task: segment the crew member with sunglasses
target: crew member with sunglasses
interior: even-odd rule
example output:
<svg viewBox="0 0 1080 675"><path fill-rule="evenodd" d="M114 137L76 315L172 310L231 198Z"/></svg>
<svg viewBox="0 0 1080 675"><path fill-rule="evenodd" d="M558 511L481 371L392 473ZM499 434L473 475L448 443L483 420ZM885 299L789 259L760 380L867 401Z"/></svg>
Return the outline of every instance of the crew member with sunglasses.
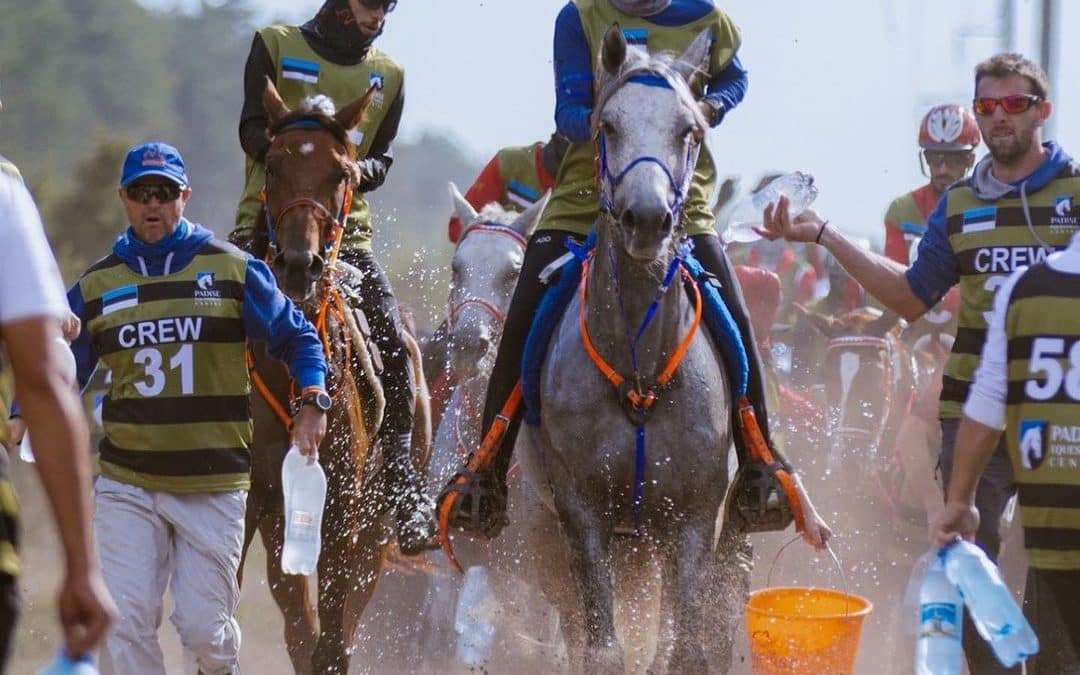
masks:
<svg viewBox="0 0 1080 675"><path fill-rule="evenodd" d="M325 432L325 358L315 329L278 289L268 265L215 238L209 230L182 217L191 192L182 157L175 148L159 141L133 147L124 159L119 194L131 226L114 243L112 253L90 267L68 293L69 308L82 320L82 330L73 344L79 384L84 387L99 360L112 370L111 384L101 412L105 436L100 445L100 474L95 484L94 527L105 583L120 610L113 630L107 635L103 656L104 672L161 674L165 672L157 636L166 586L171 587L175 608L171 618L183 644L206 675L236 673L241 630L234 616L239 598L237 576L243 539L252 427L248 398L251 387L245 360L246 340L266 341L271 354L286 363L302 394L291 437L303 454L316 453Z"/></svg>
<svg viewBox="0 0 1080 675"><path fill-rule="evenodd" d="M372 44L383 31L388 14L396 8L397 0L327 0L312 19L301 26L273 25L255 33L244 75L245 96L239 130L241 144L246 154L246 185L230 240L260 255L268 242L253 240L262 203L261 193L265 183L264 158L269 147L268 118L262 102L266 80L272 80L285 103L295 110L306 98L322 95L341 105L355 99L374 86L379 87L358 128L350 132L350 140L356 145L360 176L340 247L339 259L357 268L365 282L357 286L359 304L370 325L383 362L382 382L386 396L386 410L378 436L386 461L388 493L394 497L398 542L401 552L411 555L425 551L435 532L434 503L426 494L425 478L414 467L410 457L415 387L403 326L392 286L372 252L373 230L369 204L362 194L380 188L392 163L389 146L396 135L404 104L403 67Z"/></svg>
<svg viewBox="0 0 1080 675"><path fill-rule="evenodd" d="M931 108L924 117L919 127L920 165L930 179L928 183L894 200L885 214L885 256L903 265L909 265L909 253L913 245L925 234L927 220L948 187L965 177L975 162L975 149L982 140L975 117L961 105L943 104Z"/></svg>
<svg viewBox="0 0 1080 675"><path fill-rule="evenodd" d="M1056 142L1043 140L1043 128L1052 111L1047 75L1035 64L1019 54L1001 53L977 65L975 72L975 95L972 108L989 154L977 163L971 176L947 189L931 215L914 264L908 267L859 248L812 209L791 220L785 199L765 209L764 231L769 237L821 243L873 295L887 307L912 321L930 310L953 285L959 285L958 331L945 372L939 409L942 432L941 467L947 494L958 427L984 342L996 291L1015 270L1041 262L1052 251L1064 249L1080 226L1080 166ZM1016 490L1006 444L999 441L978 483L974 500L981 519L974 540L992 558L996 558L1001 544L999 524L1005 505ZM963 632L970 671L982 674L1006 672L974 630L969 620Z"/></svg>

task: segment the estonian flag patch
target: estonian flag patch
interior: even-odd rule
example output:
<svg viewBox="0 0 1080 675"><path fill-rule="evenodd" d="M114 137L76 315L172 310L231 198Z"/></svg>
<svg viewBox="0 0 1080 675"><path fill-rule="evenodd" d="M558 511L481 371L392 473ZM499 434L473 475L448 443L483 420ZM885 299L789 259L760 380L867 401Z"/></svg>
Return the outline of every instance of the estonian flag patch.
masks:
<svg viewBox="0 0 1080 675"><path fill-rule="evenodd" d="M289 57L283 57L281 68L282 79L296 80L311 84L317 84L319 77L319 72L320 68L318 63Z"/></svg>
<svg viewBox="0 0 1080 675"><path fill-rule="evenodd" d="M133 307L138 304L138 285L127 285L106 292L102 297L102 314L106 315L116 311Z"/></svg>
<svg viewBox="0 0 1080 675"><path fill-rule="evenodd" d="M511 180L507 186L507 195L509 200L522 207L527 208L532 205L539 199L539 195L532 189L517 180Z"/></svg>
<svg viewBox="0 0 1080 675"><path fill-rule="evenodd" d="M648 35L648 31L645 29L624 29L623 34L626 41L630 46L647 47Z"/></svg>
<svg viewBox="0 0 1080 675"><path fill-rule="evenodd" d="M993 229L996 224L996 207L990 206L981 208L965 210L963 216L962 232L967 233L983 231Z"/></svg>

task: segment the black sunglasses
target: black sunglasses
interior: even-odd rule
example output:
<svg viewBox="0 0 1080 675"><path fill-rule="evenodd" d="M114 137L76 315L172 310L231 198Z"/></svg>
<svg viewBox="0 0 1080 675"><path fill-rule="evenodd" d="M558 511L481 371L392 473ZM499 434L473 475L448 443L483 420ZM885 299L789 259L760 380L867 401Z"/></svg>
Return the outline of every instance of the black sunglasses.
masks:
<svg viewBox="0 0 1080 675"><path fill-rule="evenodd" d="M381 8L388 14L396 8L397 0L360 0L361 5L370 10L375 10Z"/></svg>
<svg viewBox="0 0 1080 675"><path fill-rule="evenodd" d="M172 202L178 199L182 191L181 186L174 184L144 184L140 185L133 185L126 188L126 194L130 200L143 204L148 204L152 198L156 198L159 202L163 204Z"/></svg>
<svg viewBox="0 0 1080 675"><path fill-rule="evenodd" d="M975 98L973 102L973 109L976 114L983 116L993 114L999 104L1007 114L1019 114L1027 111L1034 105L1042 101L1042 97L1031 94L1025 95L1012 95L1000 98L986 97Z"/></svg>

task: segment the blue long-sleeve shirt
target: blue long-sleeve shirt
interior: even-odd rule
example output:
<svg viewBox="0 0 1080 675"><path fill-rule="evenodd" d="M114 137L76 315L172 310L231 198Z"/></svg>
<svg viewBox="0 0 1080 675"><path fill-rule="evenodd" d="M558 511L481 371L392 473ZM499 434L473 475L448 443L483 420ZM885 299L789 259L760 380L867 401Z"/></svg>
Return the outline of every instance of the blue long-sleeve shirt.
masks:
<svg viewBox="0 0 1080 675"><path fill-rule="evenodd" d="M266 264L253 258L247 260L242 308L242 320L247 337L252 340L266 342L270 355L286 363L292 376L301 388L317 386L325 388L327 367L322 347L314 327L287 297L278 291L272 272ZM183 218L173 233L156 244L148 244L139 240L130 228L116 240L112 251L137 274L155 276L176 272L191 263L195 255L213 236L212 232ZM79 285L75 284L67 293L71 310L83 320L81 333L71 346L76 359L79 388L85 387L98 361L85 318L85 305Z"/></svg>
<svg viewBox="0 0 1080 675"><path fill-rule="evenodd" d="M554 39L554 63L556 90L555 120L558 131L576 144L590 140L589 116L594 106L593 68L595 56L590 49L577 7L573 2L568 2L560 12L556 21ZM739 104L744 98L748 84L748 75L736 54L724 70L707 82L706 97L723 103L725 114ZM706 0L673 0L666 10L647 18L649 22L662 26L681 26L701 18L713 10L713 3Z"/></svg>
<svg viewBox="0 0 1080 675"><path fill-rule="evenodd" d="M960 281L960 268L958 259L949 242L946 226L948 192L945 193L927 220L927 232L919 243L917 259L906 273L907 281L913 292L927 308L933 307L951 287ZM1057 143L1052 141L1044 144L1048 152L1042 164L1028 176L1011 184L1014 189L1002 198L1020 198L1020 186L1026 183L1025 192L1031 194L1041 189L1051 182L1072 159ZM957 185L972 187L979 198L990 203L999 197L982 193L976 176L982 172L977 168L973 175ZM984 158L983 162L989 162L989 158Z"/></svg>

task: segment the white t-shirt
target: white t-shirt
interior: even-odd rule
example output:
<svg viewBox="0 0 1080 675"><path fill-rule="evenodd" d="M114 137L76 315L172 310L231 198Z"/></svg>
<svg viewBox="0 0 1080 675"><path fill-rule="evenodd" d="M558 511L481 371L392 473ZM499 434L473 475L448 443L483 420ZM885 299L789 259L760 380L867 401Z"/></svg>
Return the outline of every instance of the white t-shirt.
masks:
<svg viewBox="0 0 1080 675"><path fill-rule="evenodd" d="M21 319L38 316L54 316L61 319L68 317L69 309L61 277L45 235L39 214L31 196L23 184L6 174L0 172L0 325Z"/></svg>

